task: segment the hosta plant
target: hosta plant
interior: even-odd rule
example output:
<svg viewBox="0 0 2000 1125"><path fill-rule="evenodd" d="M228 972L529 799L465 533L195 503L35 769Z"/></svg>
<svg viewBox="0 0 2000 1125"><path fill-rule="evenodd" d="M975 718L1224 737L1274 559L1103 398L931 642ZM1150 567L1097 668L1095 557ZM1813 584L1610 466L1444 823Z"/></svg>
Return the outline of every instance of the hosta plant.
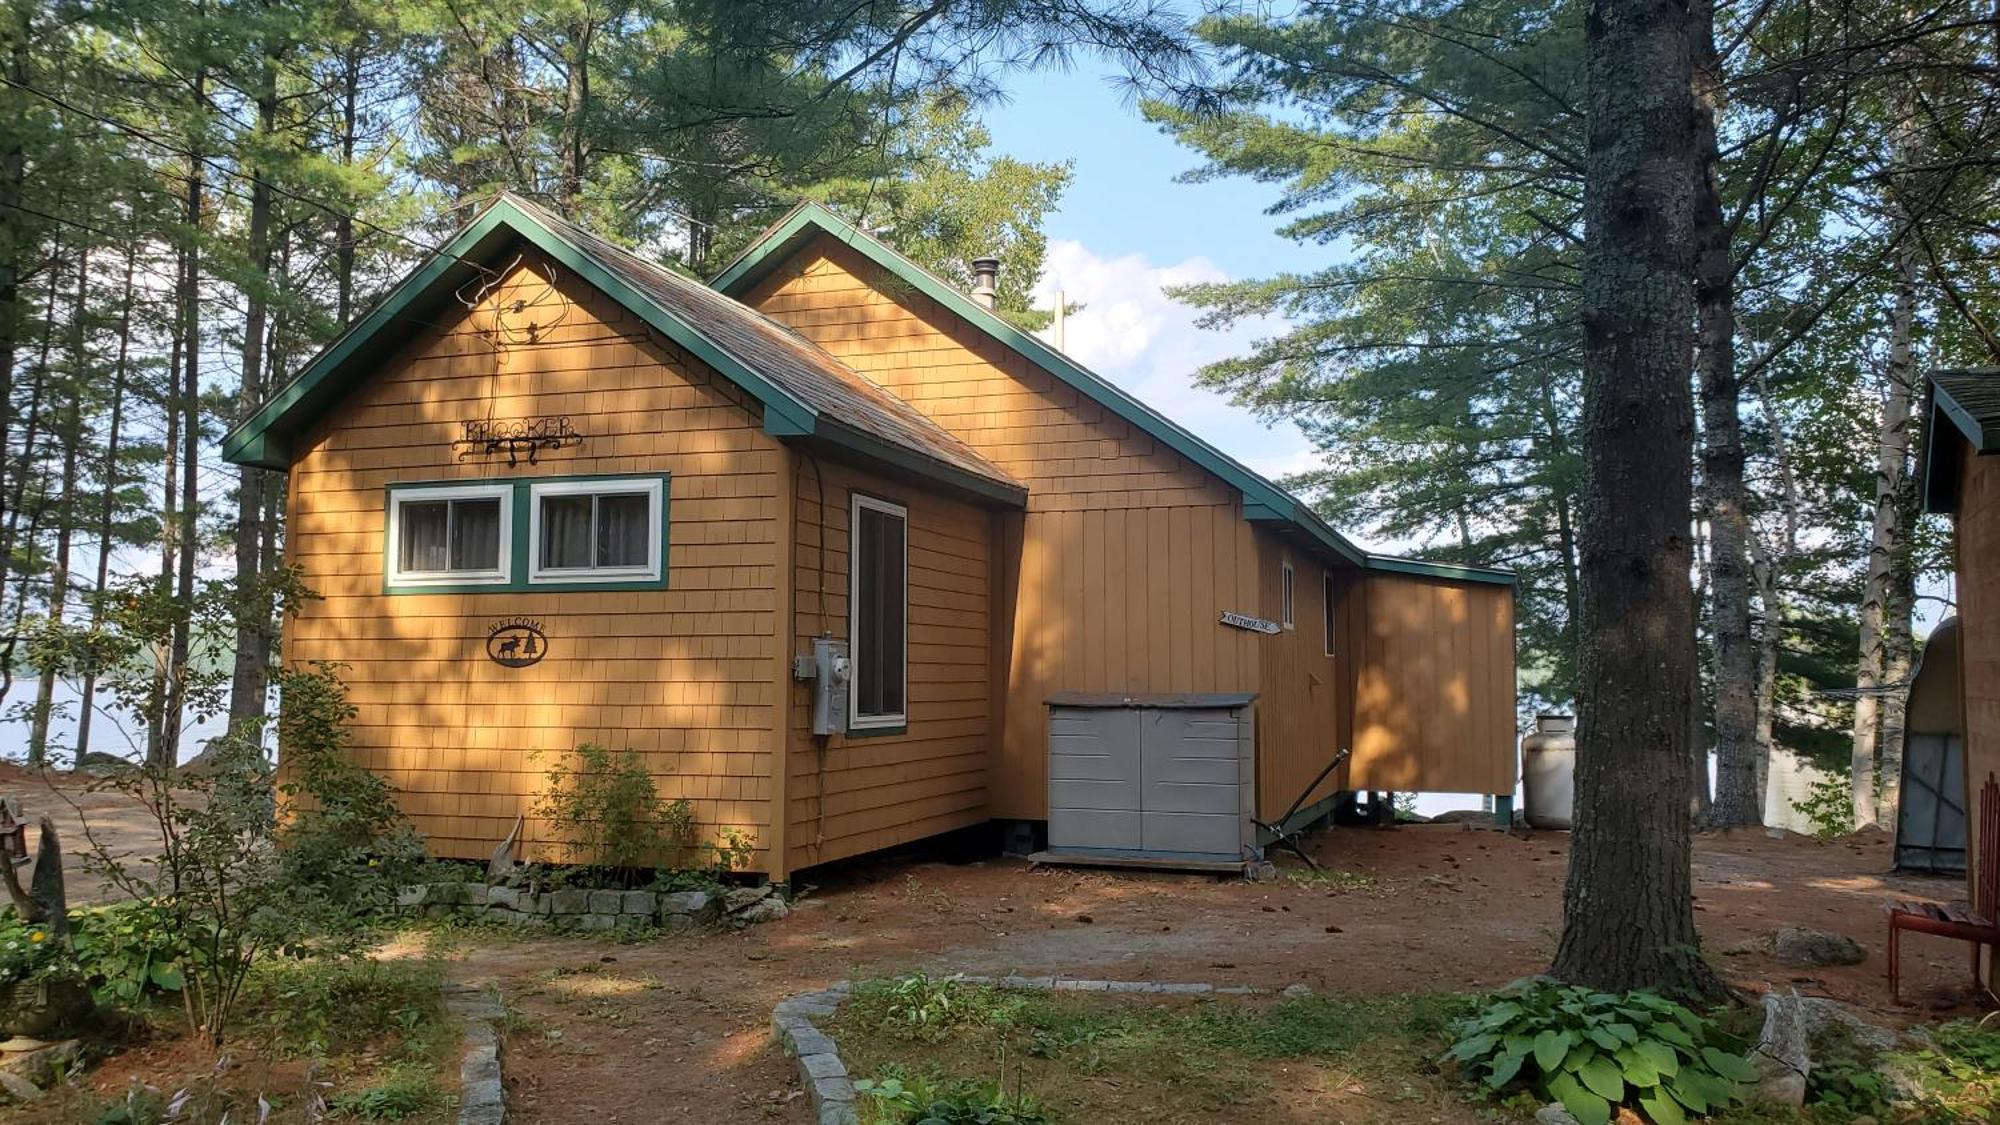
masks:
<svg viewBox="0 0 2000 1125"><path fill-rule="evenodd" d="M1741 1085L1756 1076L1744 1058L1732 1050L1712 1022L1677 1003L1648 992L1607 993L1537 979L1507 989L1451 1028L1455 1042L1444 1057L1495 1094L1524 1088L1539 1099L1559 1101L1582 1125L1605 1125L1620 1106L1631 1106L1659 1125L1673 1125L1723 1109L1741 1098Z"/></svg>

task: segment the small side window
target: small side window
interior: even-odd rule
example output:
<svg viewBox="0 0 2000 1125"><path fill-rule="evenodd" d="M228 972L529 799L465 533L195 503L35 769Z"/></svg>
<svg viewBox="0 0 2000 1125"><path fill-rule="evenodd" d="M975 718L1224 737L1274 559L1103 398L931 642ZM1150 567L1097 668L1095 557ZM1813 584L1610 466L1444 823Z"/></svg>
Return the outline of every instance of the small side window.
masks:
<svg viewBox="0 0 2000 1125"><path fill-rule="evenodd" d="M1337 652L1337 591L1334 577L1331 572L1323 574L1322 589L1322 597L1324 636L1324 651L1326 656L1334 656Z"/></svg>
<svg viewBox="0 0 2000 1125"><path fill-rule="evenodd" d="M1289 561L1282 563L1281 576L1281 625L1287 630L1295 627L1294 591L1295 587L1294 568Z"/></svg>
<svg viewBox="0 0 2000 1125"><path fill-rule="evenodd" d="M903 726L907 718L907 511L903 507L857 493L852 496L850 538L850 641L852 665L849 727L855 731Z"/></svg>

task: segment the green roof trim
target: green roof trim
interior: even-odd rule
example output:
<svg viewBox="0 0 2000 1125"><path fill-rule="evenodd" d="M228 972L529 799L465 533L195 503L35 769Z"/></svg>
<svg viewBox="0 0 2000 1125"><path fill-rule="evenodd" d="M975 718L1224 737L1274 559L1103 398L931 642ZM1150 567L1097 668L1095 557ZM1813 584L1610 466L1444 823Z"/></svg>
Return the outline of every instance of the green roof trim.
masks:
<svg viewBox="0 0 2000 1125"><path fill-rule="evenodd" d="M1319 517L1307 504L1038 338L1014 326L955 287L817 203L804 202L769 229L710 280L711 287L736 297L765 278L811 238L822 233L838 240L907 285L1028 359L1041 369L1229 484L1242 494L1246 519L1283 525L1332 555L1361 568L1458 580L1513 585L1511 570L1409 560L1362 551Z"/></svg>
<svg viewBox="0 0 2000 1125"><path fill-rule="evenodd" d="M1372 553L1368 556L1367 565L1368 570L1404 575L1511 586L1516 584L1515 571L1504 568L1410 559L1394 556Z"/></svg>
<svg viewBox="0 0 2000 1125"><path fill-rule="evenodd" d="M1025 489L987 478L880 439L825 416L634 287L558 231L503 194L429 259L406 275L383 300L320 353L293 380L223 439L223 456L230 462L283 470L291 467L293 438L326 411L357 382L353 374L408 340L408 333L384 334L392 326L428 326L422 315L440 300L446 283L462 284L518 236L640 317L644 322L744 389L762 405L764 432L780 438L810 438L901 468L979 497L1017 507L1025 503Z"/></svg>
<svg viewBox="0 0 2000 1125"><path fill-rule="evenodd" d="M1923 508L1930 513L1952 513L1958 505L1958 466L1962 455L1958 443L1948 439L1954 430L1966 440L1975 456L2000 451L2000 368L1937 371L1927 381L1927 405L1922 416L1920 434Z"/></svg>

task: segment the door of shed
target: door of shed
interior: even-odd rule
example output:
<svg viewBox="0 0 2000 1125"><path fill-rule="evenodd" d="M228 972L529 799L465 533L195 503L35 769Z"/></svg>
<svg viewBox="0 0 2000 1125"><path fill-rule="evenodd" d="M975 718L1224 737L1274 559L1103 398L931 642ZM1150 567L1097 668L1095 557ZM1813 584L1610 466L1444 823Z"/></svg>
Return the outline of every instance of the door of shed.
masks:
<svg viewBox="0 0 2000 1125"><path fill-rule="evenodd" d="M1252 853L1255 840L1250 818L1254 796L1254 742L1249 695L1116 695L1065 693L1050 698L1049 851L1124 856L1237 861Z"/></svg>

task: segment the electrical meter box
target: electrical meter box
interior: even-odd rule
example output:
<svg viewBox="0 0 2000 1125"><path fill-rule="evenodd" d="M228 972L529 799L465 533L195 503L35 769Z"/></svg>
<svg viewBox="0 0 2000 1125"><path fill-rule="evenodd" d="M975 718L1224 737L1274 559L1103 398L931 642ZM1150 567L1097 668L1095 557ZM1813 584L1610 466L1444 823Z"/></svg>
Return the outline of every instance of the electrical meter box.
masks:
<svg viewBox="0 0 2000 1125"><path fill-rule="evenodd" d="M848 646L845 641L821 637L814 640L812 659L812 677L814 685L812 715L814 735L829 735L845 732L848 717L851 670Z"/></svg>

